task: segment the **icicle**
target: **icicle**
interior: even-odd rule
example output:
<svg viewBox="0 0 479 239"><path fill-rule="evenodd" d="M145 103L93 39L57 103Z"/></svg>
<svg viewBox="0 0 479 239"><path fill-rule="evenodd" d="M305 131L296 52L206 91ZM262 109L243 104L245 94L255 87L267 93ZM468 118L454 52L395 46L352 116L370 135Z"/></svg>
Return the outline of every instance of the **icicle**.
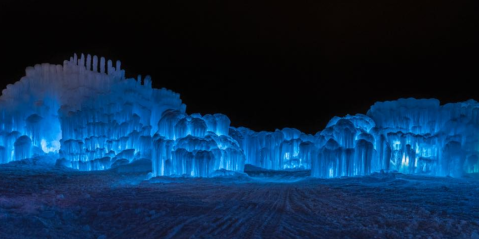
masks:
<svg viewBox="0 0 479 239"><path fill-rule="evenodd" d="M73 59L73 61L74 65L78 65L78 57L76 53L75 52Z"/></svg>
<svg viewBox="0 0 479 239"><path fill-rule="evenodd" d="M91 56L92 55L88 54L86 60L86 68L89 72L91 69L91 64L92 64L91 62L92 58L91 60Z"/></svg>
<svg viewBox="0 0 479 239"><path fill-rule="evenodd" d="M149 88L151 88L152 84L152 81L150 76L148 75L147 75L144 80L143 86L144 85Z"/></svg>
<svg viewBox="0 0 479 239"><path fill-rule="evenodd" d="M100 73L105 73L105 59L106 58L102 57L100 59Z"/></svg>
<svg viewBox="0 0 479 239"><path fill-rule="evenodd" d="M120 71L121 69L121 62L122 61L118 60L116 62L116 71Z"/></svg>
<svg viewBox="0 0 479 239"><path fill-rule="evenodd" d="M85 57L83 53L82 52L79 64L80 66L85 67Z"/></svg>
<svg viewBox="0 0 479 239"><path fill-rule="evenodd" d="M41 66L42 75L43 79L48 79L49 77L49 64L47 63L43 63Z"/></svg>
<svg viewBox="0 0 479 239"><path fill-rule="evenodd" d="M63 63L63 74L65 77L68 73L69 71L68 67L69 69L69 64L70 62L65 60Z"/></svg>
<svg viewBox="0 0 479 239"><path fill-rule="evenodd" d="M34 68L32 67L27 67L25 70L27 78L28 77L33 77L35 73Z"/></svg>
<svg viewBox="0 0 479 239"><path fill-rule="evenodd" d="M107 74L109 75L112 75L113 73L113 69L112 62L113 61L109 60L107 62L107 72L108 70Z"/></svg>
<svg viewBox="0 0 479 239"><path fill-rule="evenodd" d="M57 70L57 65L50 65L50 75L55 82L56 82L60 80L59 77L59 72Z"/></svg>
<svg viewBox="0 0 479 239"><path fill-rule="evenodd" d="M93 69L91 69L95 72L98 72L98 56L94 55L93 58Z"/></svg>

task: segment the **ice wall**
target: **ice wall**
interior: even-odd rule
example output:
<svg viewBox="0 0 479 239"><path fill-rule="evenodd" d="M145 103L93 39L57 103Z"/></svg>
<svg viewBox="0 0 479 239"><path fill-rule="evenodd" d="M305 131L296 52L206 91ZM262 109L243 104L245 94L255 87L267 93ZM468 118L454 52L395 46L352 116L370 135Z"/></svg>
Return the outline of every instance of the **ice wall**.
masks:
<svg viewBox="0 0 479 239"><path fill-rule="evenodd" d="M188 115L176 110L169 110L164 112L163 116L158 123L158 132L154 135L152 160L153 162L153 176L182 175L206 177L218 169L224 169L234 171L243 171L245 162L245 155L236 140L229 136L229 130L230 122L229 118L221 114L208 115L202 116L199 114Z"/></svg>
<svg viewBox="0 0 479 239"><path fill-rule="evenodd" d="M379 102L372 106L367 114L377 123L376 147L383 151L378 160L386 163L383 168L389 170L395 170L405 173L417 173L441 176L461 176L466 173L479 173L477 159L479 151L479 103L473 100L459 103L452 103L440 106L438 99L426 99L418 100L409 98L395 101Z"/></svg>
<svg viewBox="0 0 479 239"><path fill-rule="evenodd" d="M112 86L108 94L99 94L84 100L80 109L76 110L71 110L63 106L59 111L62 133L62 147L60 153L63 158L74 163L73 168L85 170L96 170L108 168L118 160L125 159L129 162L142 158L151 158L152 131L157 128L156 123L152 125L152 121L158 121L162 113L168 109L176 109L184 111L184 105L182 105L178 95L168 90L151 88L151 81L148 77L143 80L125 79Z"/></svg>
<svg viewBox="0 0 479 239"><path fill-rule="evenodd" d="M335 177L365 175L383 170L388 171L395 171L411 174L424 174L438 176L450 176L459 177L469 173L479 173L479 103L473 100L457 103L442 105L435 99L415 99L409 98L395 101L379 102L372 106L366 115L361 114L342 117L335 117L327 124L326 128L313 136L291 129L277 130L273 132L257 132L244 128L234 128L230 130L245 152L247 163L273 170L296 169L311 169L312 177L330 178Z"/></svg>
<svg viewBox="0 0 479 239"><path fill-rule="evenodd" d="M273 132L255 132L249 129L242 127L238 128L230 128L230 132L233 138L237 141L244 151L246 158L246 163L269 169L277 170L284 169L309 169L311 164L311 155L314 154L311 140L314 140L313 136L305 134L296 129L287 128Z"/></svg>
<svg viewBox="0 0 479 239"><path fill-rule="evenodd" d="M167 89L154 89L150 77L127 79L119 61L115 63L102 57L83 55L75 55L61 65L42 64L27 68L25 77L3 90L0 99L0 164L48 154L66 166L81 170L102 170L141 159L152 160L153 176L186 175L196 177L206 177L218 169L242 171L245 163L273 170L311 169L311 176L325 178L364 175L380 171L396 171L404 173L459 177L471 173L479 173L479 103L473 100L443 105L436 99L401 99L394 101L376 102L366 114L332 118L325 129L313 135L303 133L296 129L286 128L272 132L256 132L243 127L230 127L231 122L227 116L220 114L207 115L195 114L188 115L179 95Z"/></svg>
<svg viewBox="0 0 479 239"><path fill-rule="evenodd" d="M244 155L237 142L228 136L230 121L226 116L219 114L202 116L198 114L189 115L185 113L186 106L182 103L179 95L169 90L152 88L151 78L126 79L119 60L113 67L113 62L104 58L82 54L79 59L76 55L61 65L42 64L27 68L25 77L3 91L0 100L1 119L0 148L0 163L29 158L49 153L58 158L63 165L85 171L107 169L115 165L127 163L144 158L152 160L155 175L184 175L205 177L215 170L222 169L242 171L244 166Z"/></svg>
<svg viewBox="0 0 479 239"><path fill-rule="evenodd" d="M98 64L98 57L85 56L81 55L80 59L76 55L61 65L54 65L46 63L26 68L26 75L14 84L10 84L3 90L0 99L0 109L1 113L0 120L1 127L0 138L1 155L0 162L4 163L19 159L14 146L16 140L23 136L29 137L32 142L32 150L29 155L24 155L20 158L28 157L43 153L53 153L58 154L61 144L62 133L58 109L63 108L75 110L80 108L83 101L95 95L108 93L112 85L124 79L124 71L120 69L120 62L115 63L117 67L113 67L112 62L108 60L108 67L105 71L105 59L101 57L101 72L97 72Z"/></svg>

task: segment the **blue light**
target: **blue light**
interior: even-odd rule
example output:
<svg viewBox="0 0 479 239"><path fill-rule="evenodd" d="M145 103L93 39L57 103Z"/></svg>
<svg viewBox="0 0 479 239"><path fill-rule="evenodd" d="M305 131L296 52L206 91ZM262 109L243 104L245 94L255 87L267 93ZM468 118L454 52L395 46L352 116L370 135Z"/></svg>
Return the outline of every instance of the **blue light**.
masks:
<svg viewBox="0 0 479 239"><path fill-rule="evenodd" d="M26 68L26 76L3 91L0 100L1 119L0 146L0 163L52 154L64 161L66 165L81 170L104 170L116 165L143 159L152 160L153 176L186 175L196 177L207 177L216 170L223 169L242 172L245 163L272 170L295 169L310 169L313 177L330 178L334 177L364 175L383 170L415 174L461 177L465 173L479 173L479 150L477 146L479 135L478 101L470 100L465 102L442 105L436 99L404 99L375 103L366 114L348 115L331 119L326 128L314 135L305 134L296 129L286 128L272 132L256 132L243 127L233 128L227 116L220 114L207 115L195 114L188 115L179 95L169 90L152 88L151 78L126 79L118 61L114 67L112 62L102 58L81 55L80 59L76 55L62 65L41 64Z"/></svg>

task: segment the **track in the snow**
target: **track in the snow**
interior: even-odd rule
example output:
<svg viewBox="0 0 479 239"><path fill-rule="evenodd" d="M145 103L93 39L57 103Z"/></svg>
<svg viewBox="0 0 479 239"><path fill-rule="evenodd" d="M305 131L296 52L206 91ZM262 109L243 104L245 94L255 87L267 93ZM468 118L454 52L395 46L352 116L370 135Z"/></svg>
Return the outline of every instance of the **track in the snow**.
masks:
<svg viewBox="0 0 479 239"><path fill-rule="evenodd" d="M97 238L102 235L108 238L410 238L472 238L479 230L479 182L474 180L415 177L400 175L393 177L372 177L323 180L300 177L295 172L290 179L284 174L277 177L268 174L258 177L200 179L184 178L161 178L145 181L143 175L120 175L110 172L85 173L56 170L32 169L26 172L24 168L2 167L0 171L0 238Z"/></svg>

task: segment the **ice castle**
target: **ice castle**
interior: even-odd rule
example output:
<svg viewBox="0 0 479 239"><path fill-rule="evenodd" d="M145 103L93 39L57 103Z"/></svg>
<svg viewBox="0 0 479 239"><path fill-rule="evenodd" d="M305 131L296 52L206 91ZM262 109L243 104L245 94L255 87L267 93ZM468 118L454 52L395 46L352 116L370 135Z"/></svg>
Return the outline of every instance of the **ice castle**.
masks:
<svg viewBox="0 0 479 239"><path fill-rule="evenodd" d="M375 103L366 114L332 118L325 129L313 135L306 134L296 129L286 128L272 132L258 132L242 127L237 128L231 127L229 118L221 114L208 115L188 114L178 94L166 89L154 89L150 78L126 79L120 63L93 56L74 56L60 65L42 64L26 68L26 76L3 90L0 99L0 164L48 155L64 165L81 171L102 170L144 159L151 161L154 176L185 175L195 177L207 177L217 170L243 171L245 163L272 170L299 169L311 169L312 177L329 178L347 176L365 175L383 170L414 174L460 177L470 173L479 173L479 103L473 100L443 105L436 99L404 99Z"/></svg>

